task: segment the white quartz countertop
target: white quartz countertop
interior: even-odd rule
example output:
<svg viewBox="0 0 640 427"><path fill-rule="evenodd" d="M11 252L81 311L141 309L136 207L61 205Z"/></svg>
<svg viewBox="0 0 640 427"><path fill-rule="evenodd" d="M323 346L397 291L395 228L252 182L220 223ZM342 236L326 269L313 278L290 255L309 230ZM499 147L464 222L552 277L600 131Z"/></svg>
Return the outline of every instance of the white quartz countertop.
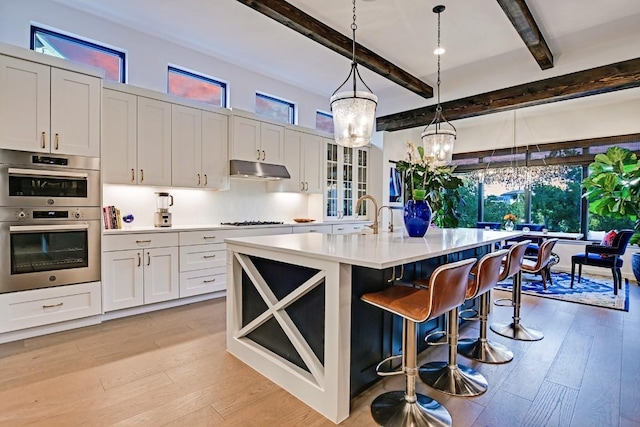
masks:
<svg viewBox="0 0 640 427"><path fill-rule="evenodd" d="M287 253L372 268L381 269L452 253L521 236L522 231L499 231L470 228L446 229L435 229L429 229L424 238L410 238L402 231L391 233L385 232L375 235L371 233L363 234L334 235L313 233L235 238L224 239L230 250L241 252L243 247Z"/></svg>

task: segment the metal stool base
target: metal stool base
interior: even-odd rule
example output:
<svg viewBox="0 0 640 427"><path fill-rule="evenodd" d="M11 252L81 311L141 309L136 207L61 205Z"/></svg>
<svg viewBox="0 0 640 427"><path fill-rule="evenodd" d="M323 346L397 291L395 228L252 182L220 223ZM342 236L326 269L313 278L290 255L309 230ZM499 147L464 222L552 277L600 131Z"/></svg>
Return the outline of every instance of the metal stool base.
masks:
<svg viewBox="0 0 640 427"><path fill-rule="evenodd" d="M542 332L532 329L527 328L520 324L514 324L513 322L509 324L505 323L496 323L491 325L490 327L492 331L499 335L516 340L523 341L536 341L541 340L545 337Z"/></svg>
<svg viewBox="0 0 640 427"><path fill-rule="evenodd" d="M494 364L502 364L510 362L514 356L512 351L511 351L505 346L501 344L479 339L463 339L458 342L457 350L459 354L465 357L485 363Z"/></svg>
<svg viewBox="0 0 640 427"><path fill-rule="evenodd" d="M419 375L423 382L435 389L450 395L466 397L477 396L487 391L488 383L484 376L474 369L463 365L451 365L447 362L441 361L439 362L432 362L422 365L419 369Z"/></svg>
<svg viewBox="0 0 640 427"><path fill-rule="evenodd" d="M452 419L450 413L439 402L424 395L415 393L416 402L410 402L406 400L404 391L391 391L383 394L377 397L371 404L371 410L372 416L376 423L381 426L408 427L448 427L452 426Z"/></svg>

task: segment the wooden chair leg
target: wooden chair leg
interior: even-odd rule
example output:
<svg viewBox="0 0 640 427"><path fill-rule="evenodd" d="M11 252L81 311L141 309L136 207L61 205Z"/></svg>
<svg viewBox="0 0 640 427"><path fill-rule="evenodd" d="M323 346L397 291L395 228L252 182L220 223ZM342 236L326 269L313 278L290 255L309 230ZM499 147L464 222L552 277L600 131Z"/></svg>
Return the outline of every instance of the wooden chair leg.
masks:
<svg viewBox="0 0 640 427"><path fill-rule="evenodd" d="M544 268L539 271L539 272L541 276L543 284L544 291L545 290L547 289L546 278L546 269Z"/></svg>
<svg viewBox="0 0 640 427"><path fill-rule="evenodd" d="M546 267L547 274L549 281L550 286L553 286L552 277L550 267Z"/></svg>
<svg viewBox="0 0 640 427"><path fill-rule="evenodd" d="M578 266L579 270L578 275L578 283L582 282L581 281L582 269L582 264L579 264Z"/></svg>
<svg viewBox="0 0 640 427"><path fill-rule="evenodd" d="M571 273L571 281L570 288L573 288L574 283L575 269L575 263L572 262Z"/></svg>
<svg viewBox="0 0 640 427"><path fill-rule="evenodd" d="M615 267L611 269L613 276L613 282L614 290L614 294L617 294L618 284L616 268Z"/></svg>

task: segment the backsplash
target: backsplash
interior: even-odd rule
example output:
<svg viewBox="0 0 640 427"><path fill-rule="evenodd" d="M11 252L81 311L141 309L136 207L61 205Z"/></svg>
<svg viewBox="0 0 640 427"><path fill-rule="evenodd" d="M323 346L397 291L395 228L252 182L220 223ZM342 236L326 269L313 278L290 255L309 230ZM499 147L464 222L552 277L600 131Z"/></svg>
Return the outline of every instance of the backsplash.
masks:
<svg viewBox="0 0 640 427"><path fill-rule="evenodd" d="M211 191L194 189L105 184L103 188L103 206L113 205L120 209L122 215L133 214L135 218L132 226L153 226L156 198L155 192L164 191L171 193L174 198L174 206L171 207L173 225L202 225L233 221L255 220L291 222L295 217L308 217L322 221L322 194L307 195L292 193L268 193L265 181L232 179L230 191Z"/></svg>

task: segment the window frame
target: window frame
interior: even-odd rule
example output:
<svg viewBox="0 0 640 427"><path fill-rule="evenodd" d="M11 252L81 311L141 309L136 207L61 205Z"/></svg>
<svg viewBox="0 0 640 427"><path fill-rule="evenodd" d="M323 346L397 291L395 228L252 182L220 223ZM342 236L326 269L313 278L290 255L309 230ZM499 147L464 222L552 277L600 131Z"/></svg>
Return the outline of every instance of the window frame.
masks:
<svg viewBox="0 0 640 427"><path fill-rule="evenodd" d="M289 121L283 123L285 123L293 125L297 124L297 113L298 115L297 103L262 92L256 90L255 98L256 102L258 98L259 98L285 105L289 106ZM254 106L254 113L259 116L269 119L278 121L278 120L268 116L259 113L256 108L257 101Z"/></svg>
<svg viewBox="0 0 640 427"><path fill-rule="evenodd" d="M167 94L198 102L203 102L209 105L212 105L223 108L228 108L229 104L229 82L179 66L172 64L168 64L167 69ZM173 71L177 74L181 74L194 79L213 84L222 88L222 94L221 105L210 104L203 101L196 100L191 98L183 97L169 92L169 73Z"/></svg>
<svg viewBox="0 0 640 427"><path fill-rule="evenodd" d="M35 38L38 32L39 33L56 37L100 52L104 52L119 57L121 61L120 74L118 82L125 84L127 83L127 52L123 50L117 49L108 45L84 38L78 36L70 33L66 33L59 30L48 28L44 26L36 24L31 24L30 29L30 49L35 52ZM93 66L93 65L84 63L84 65Z"/></svg>

